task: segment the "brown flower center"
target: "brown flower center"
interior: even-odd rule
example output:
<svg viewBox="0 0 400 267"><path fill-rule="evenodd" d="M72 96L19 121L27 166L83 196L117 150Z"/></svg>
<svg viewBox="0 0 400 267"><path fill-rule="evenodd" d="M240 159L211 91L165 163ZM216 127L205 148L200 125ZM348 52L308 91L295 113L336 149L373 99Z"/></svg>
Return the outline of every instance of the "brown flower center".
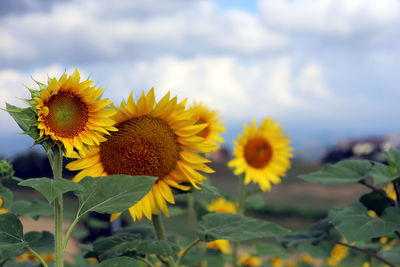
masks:
<svg viewBox="0 0 400 267"><path fill-rule="evenodd" d="M45 123L57 136L65 138L73 138L84 129L88 120L88 109L85 103L78 97L70 93L59 92L58 94L51 96L47 104L49 111L48 115L46 116Z"/></svg>
<svg viewBox="0 0 400 267"><path fill-rule="evenodd" d="M175 134L165 120L145 115L138 117L132 118L120 123L115 126L119 131L112 132L107 141L100 144L100 157L105 171L110 175L114 174L141 175L147 175L162 178L169 174L176 166L176 164L180 157L180 147Z"/></svg>
<svg viewBox="0 0 400 267"><path fill-rule="evenodd" d="M245 146L244 151L244 156L246 160L249 165L255 168L260 168L260 169L267 165L267 164L270 160L272 156L272 150L270 144L262 137L257 136L249 140Z"/></svg>

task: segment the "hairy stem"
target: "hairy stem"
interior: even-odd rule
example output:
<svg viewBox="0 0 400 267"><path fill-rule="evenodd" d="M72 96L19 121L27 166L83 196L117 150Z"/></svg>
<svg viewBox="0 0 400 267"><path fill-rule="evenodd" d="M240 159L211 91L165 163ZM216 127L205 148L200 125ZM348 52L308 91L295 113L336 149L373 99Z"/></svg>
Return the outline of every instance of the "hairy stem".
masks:
<svg viewBox="0 0 400 267"><path fill-rule="evenodd" d="M327 240L333 243L338 244L339 244L352 249L365 253L372 257L373 257L382 262L390 266L390 267L394 267L396 266L385 259L379 256L373 252L369 250L360 248L355 246L344 243L336 240L330 239Z"/></svg>
<svg viewBox="0 0 400 267"><path fill-rule="evenodd" d="M64 267L64 258L63 235L62 229L63 223L63 197L61 193L54 201L55 217L55 253L56 267ZM58 147L52 151L54 152L53 157L49 156L49 160L52 166L53 173L54 179L61 179L62 177L63 160L62 155L62 149Z"/></svg>
<svg viewBox="0 0 400 267"><path fill-rule="evenodd" d="M177 266L179 267L181 263L181 262L186 254L190 251L189 250L199 243L201 240L198 238L192 242L189 246L185 248L183 252L178 258L176 265Z"/></svg>
<svg viewBox="0 0 400 267"><path fill-rule="evenodd" d="M153 215L152 218L153 226L158 240L166 240L166 236L163 224L161 219L161 215ZM159 258L159 259L163 261L168 267L174 267L176 266L171 256L162 257L161 254Z"/></svg>
<svg viewBox="0 0 400 267"><path fill-rule="evenodd" d="M48 267L47 263L43 260L43 259L38 253L28 246L29 247L26 247L27 250L37 258L44 267Z"/></svg>
<svg viewBox="0 0 400 267"><path fill-rule="evenodd" d="M78 222L79 222L80 217L76 217L74 221L73 221L68 229L64 239L63 246L63 251L65 252L68 242L73 230Z"/></svg>
<svg viewBox="0 0 400 267"><path fill-rule="evenodd" d="M239 185L238 207L238 214L242 215L244 214L245 206L246 189L245 186L244 179L243 175L238 178L240 178ZM238 250L239 244L238 242L234 242L233 244L232 257L232 266L235 267L237 266L238 260Z"/></svg>

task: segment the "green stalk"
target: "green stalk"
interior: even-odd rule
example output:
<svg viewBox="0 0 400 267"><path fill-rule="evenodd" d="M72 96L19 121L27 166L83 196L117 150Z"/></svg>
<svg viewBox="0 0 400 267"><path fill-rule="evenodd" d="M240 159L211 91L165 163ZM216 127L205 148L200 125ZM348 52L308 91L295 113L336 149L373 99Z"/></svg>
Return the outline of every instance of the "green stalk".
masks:
<svg viewBox="0 0 400 267"><path fill-rule="evenodd" d="M28 246L28 247L25 248L38 259L43 266L44 267L48 267L47 263L43 260L43 259L38 253Z"/></svg>
<svg viewBox="0 0 400 267"><path fill-rule="evenodd" d="M64 267L64 259L63 238L63 234L62 230L63 222L63 198L61 193L54 201L55 215L55 259L56 267ZM53 158L49 157L50 162L52 163L52 167L54 179L61 179L62 177L63 160L61 148L58 147L52 151L54 152Z"/></svg>
<svg viewBox="0 0 400 267"><path fill-rule="evenodd" d="M153 215L152 218L153 226L158 240L166 240L166 236L163 224L161 219L161 215ZM176 266L171 256L162 257L161 255L158 255L161 260L169 267L174 267Z"/></svg>
<svg viewBox="0 0 400 267"><path fill-rule="evenodd" d="M195 199L193 193L189 193L188 195L187 193L188 209L188 216L189 222L193 236L194 237L198 236L196 234L197 225L195 205Z"/></svg>
<svg viewBox="0 0 400 267"><path fill-rule="evenodd" d="M80 218L81 217L76 217L75 219L70 226L64 238L63 247L63 251L65 252L70 236L71 235L73 230L78 222L79 222Z"/></svg>
<svg viewBox="0 0 400 267"><path fill-rule="evenodd" d="M238 214L243 215L244 213L245 204L246 190L244 180L244 178L242 174L239 178L240 179L239 183L239 187L238 206ZM232 257L232 266L234 267L238 266L238 250L239 244L238 242L234 242L233 244Z"/></svg>
<svg viewBox="0 0 400 267"><path fill-rule="evenodd" d="M178 258L176 265L177 266L179 267L184 257L189 251L192 248L198 244L201 240L198 238L194 240L189 246L185 248L183 252Z"/></svg>

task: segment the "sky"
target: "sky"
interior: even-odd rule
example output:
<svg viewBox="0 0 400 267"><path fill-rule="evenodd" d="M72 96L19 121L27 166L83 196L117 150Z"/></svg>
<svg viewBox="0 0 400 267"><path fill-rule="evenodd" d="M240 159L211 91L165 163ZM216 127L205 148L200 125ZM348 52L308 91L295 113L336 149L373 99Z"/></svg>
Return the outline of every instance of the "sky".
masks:
<svg viewBox="0 0 400 267"><path fill-rule="evenodd" d="M248 0L244 1L234 0L121 0L117 1L99 0L34 1L26 0L1 0L0 5L0 107L4 108L6 102L20 106L26 105L19 99L28 97L26 86L36 88L32 78L45 83L48 77L59 77L66 71L69 75L76 67L86 77L94 80L98 87L105 88L104 96L118 103L132 91L135 97L154 86L158 100L168 91L180 99L188 98L189 102L202 101L222 115L227 128L226 143L230 148L238 133L242 132L243 124L255 118L258 123L265 117L272 117L281 122L293 143L296 155L320 156L324 147L349 137L378 136L400 132L399 118L400 78L400 0ZM0 155L10 156L25 151L33 143L28 137L17 135L20 131L7 113L0 110Z"/></svg>

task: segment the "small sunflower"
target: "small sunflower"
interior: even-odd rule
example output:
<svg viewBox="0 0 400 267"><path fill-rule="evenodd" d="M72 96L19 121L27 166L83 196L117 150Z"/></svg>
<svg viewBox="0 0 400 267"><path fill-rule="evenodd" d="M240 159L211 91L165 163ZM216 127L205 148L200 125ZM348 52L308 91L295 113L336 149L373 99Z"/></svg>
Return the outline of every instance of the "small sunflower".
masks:
<svg viewBox="0 0 400 267"><path fill-rule="evenodd" d="M158 177L151 191L141 200L128 210L134 220L143 218L143 214L150 220L153 214L158 214L160 210L168 216L167 202L174 204L174 197L170 187L188 191L191 187L180 183L190 183L193 187L198 188L201 181L207 178L197 171L209 173L214 172L205 163L211 162L201 156L197 152L208 153L214 147L204 142L204 138L197 136L208 124L196 124L196 120L191 119L190 112L185 110L186 101L177 104L177 97L170 99L169 92L156 104L153 88L146 96L143 92L136 104L131 93L127 102L121 102L120 111L112 118L117 122L115 126L119 131L114 132L103 142L97 147L93 147L86 157L68 164L67 168L71 170L82 170L73 179L76 183L86 176L94 177L117 174L138 175L144 175ZM111 220L117 218L120 214L113 214Z"/></svg>
<svg viewBox="0 0 400 267"><path fill-rule="evenodd" d="M8 213L9 210L7 209L1 208L3 204L3 200L0 196L0 214Z"/></svg>
<svg viewBox="0 0 400 267"><path fill-rule="evenodd" d="M211 241L206 243L207 248L210 248L218 250L222 252L223 253L227 254L231 252L230 242L227 240L222 239L218 239L218 240Z"/></svg>
<svg viewBox="0 0 400 267"><path fill-rule="evenodd" d="M391 199L396 201L397 199L396 191L395 191L393 183L391 183L387 184L383 189L388 197L391 198Z"/></svg>
<svg viewBox="0 0 400 267"><path fill-rule="evenodd" d="M207 208L209 212L213 212L230 213L237 213L237 208L235 204L235 203L232 202L224 199L225 198L219 198L214 200L213 200Z"/></svg>
<svg viewBox="0 0 400 267"><path fill-rule="evenodd" d="M37 126L40 131L40 137L48 137L55 141L59 141L65 149L67 155L74 155L74 149L81 154L84 154L85 146L97 145L107 139L101 134L109 134L109 131L114 131L118 130L112 126L115 122L108 117L115 115L118 110L105 108L111 104L107 99L99 99L104 89L97 89L92 85L93 81L88 80L80 82L80 73L75 69L74 75L69 75L63 74L59 80L54 78L50 79L47 88L43 88L39 93L40 97L33 97L36 102L35 107L38 117L38 124Z"/></svg>
<svg viewBox="0 0 400 267"><path fill-rule="evenodd" d="M345 258L347 257L348 253L348 249L347 247L340 244L336 244L333 248L331 252L331 256L330 257L326 259L326 263L331 266L339 266L340 262ZM346 240L341 240L344 242L342 243L347 243Z"/></svg>
<svg viewBox="0 0 400 267"><path fill-rule="evenodd" d="M253 256L248 253L246 253L239 259L239 263L241 266L252 267L259 266L261 265L261 261L260 257Z"/></svg>
<svg viewBox="0 0 400 267"><path fill-rule="evenodd" d="M197 134L199 136L205 138L205 141L211 144L215 144L215 150L217 150L220 144L224 142L224 139L219 135L226 131L225 127L223 122L218 121L222 118L218 114L216 110L210 110L206 105L199 103L195 103L191 106L192 112L192 118L197 119L199 124L207 122L208 126Z"/></svg>
<svg viewBox="0 0 400 267"><path fill-rule="evenodd" d="M290 166L290 160L293 156L291 152L293 148L289 146L290 142L287 135L282 134L283 128L279 127L279 123L275 123L273 119L268 118L263 121L257 130L255 120L253 119L250 127L244 124L244 135L238 135L238 139L235 143L234 152L234 159L229 162L228 166L234 168L234 175L240 175L245 173L244 180L245 184L252 182L258 183L263 191L269 191L271 187L271 183L276 184L281 181L280 177L285 175Z"/></svg>

